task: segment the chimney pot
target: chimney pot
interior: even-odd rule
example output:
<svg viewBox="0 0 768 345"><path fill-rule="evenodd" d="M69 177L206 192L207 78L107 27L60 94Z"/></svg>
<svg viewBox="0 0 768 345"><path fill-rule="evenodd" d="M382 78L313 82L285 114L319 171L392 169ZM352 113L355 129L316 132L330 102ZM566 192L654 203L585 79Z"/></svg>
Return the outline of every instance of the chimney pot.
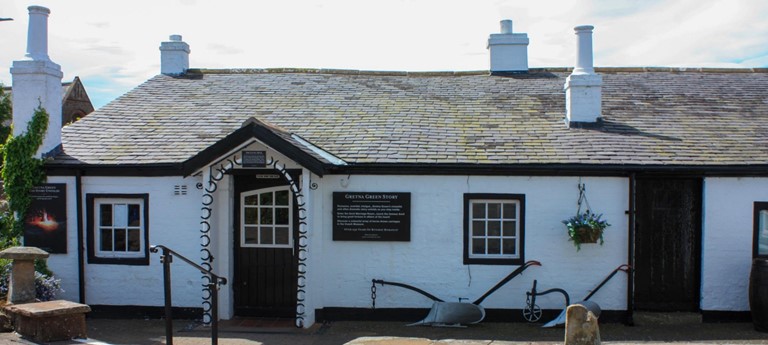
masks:
<svg viewBox="0 0 768 345"><path fill-rule="evenodd" d="M594 26L588 25L582 25L574 28L577 39L577 62L573 74L594 74L593 61L592 32L593 33Z"/></svg>
<svg viewBox="0 0 768 345"><path fill-rule="evenodd" d="M177 42L182 42L182 36L180 35L170 35L169 38L170 41Z"/></svg>
<svg viewBox="0 0 768 345"><path fill-rule="evenodd" d="M490 70L492 75L522 73L528 72L527 49L529 41L526 33L513 33L513 27L512 20L507 19L500 22L501 29L499 34L491 34L488 41L488 48L490 51Z"/></svg>
<svg viewBox="0 0 768 345"><path fill-rule="evenodd" d="M49 60L48 53L48 37L47 33L48 29L48 18L50 11L48 8L40 6L28 6L29 18L27 44L27 50L26 57L38 61L45 61Z"/></svg>
<svg viewBox="0 0 768 345"><path fill-rule="evenodd" d="M513 32L513 24L512 20L506 19L508 20L502 20L500 23L501 28L500 32L503 34L512 34Z"/></svg>

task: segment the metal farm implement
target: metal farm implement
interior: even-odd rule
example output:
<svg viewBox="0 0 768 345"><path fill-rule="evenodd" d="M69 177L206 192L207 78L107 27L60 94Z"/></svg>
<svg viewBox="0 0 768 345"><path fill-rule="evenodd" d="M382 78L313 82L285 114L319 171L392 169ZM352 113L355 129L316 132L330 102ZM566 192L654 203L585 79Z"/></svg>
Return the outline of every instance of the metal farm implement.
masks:
<svg viewBox="0 0 768 345"><path fill-rule="evenodd" d="M542 315L541 308L536 303L536 297L555 292L563 294L565 301L565 307L561 313L554 319L546 323L541 327L554 327L560 325L565 324L565 317L567 308L570 304L570 298L568 294L564 289L556 288L546 290L540 292L536 290L537 282L535 279L531 291L526 292L526 306L523 310L523 316L529 322L535 322L539 321ZM601 310L598 304L589 300L592 296L620 271L630 274L631 268L629 265L624 264L619 266L615 269L603 280L582 300L575 304L581 304L586 308L594 313L598 318Z"/></svg>
<svg viewBox="0 0 768 345"><path fill-rule="evenodd" d="M371 288L373 309L375 309L376 293L376 284L397 286L414 291L432 300L433 304L427 316L422 320L408 325L408 326L421 325L444 326L458 326L462 324L475 324L481 322L485 316L485 310L480 304L489 296L521 273L530 266L541 266L540 262L532 260L526 262L503 279L472 303L462 302L447 302L425 291L410 285L402 283L385 281L378 279L373 279Z"/></svg>

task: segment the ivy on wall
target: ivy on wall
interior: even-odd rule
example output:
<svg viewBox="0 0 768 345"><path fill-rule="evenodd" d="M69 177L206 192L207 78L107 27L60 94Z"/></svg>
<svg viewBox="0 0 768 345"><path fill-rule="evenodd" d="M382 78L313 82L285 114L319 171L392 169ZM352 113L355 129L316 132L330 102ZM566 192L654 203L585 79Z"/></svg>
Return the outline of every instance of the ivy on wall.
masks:
<svg viewBox="0 0 768 345"><path fill-rule="evenodd" d="M24 219L31 202L29 193L33 186L40 184L44 181L45 177L42 160L35 157L37 151L42 144L44 136L48 126L49 114L39 105L27 126L26 133L15 137L11 134L0 148L2 152L3 165L0 171L3 181L8 204L7 209L3 212L0 227L0 248L17 245L23 230Z"/></svg>
<svg viewBox="0 0 768 345"><path fill-rule="evenodd" d="M9 94L5 93L2 83L0 83L0 143L4 143L7 137L10 132L10 126L5 125L6 122L10 123L12 116L12 109L11 100Z"/></svg>

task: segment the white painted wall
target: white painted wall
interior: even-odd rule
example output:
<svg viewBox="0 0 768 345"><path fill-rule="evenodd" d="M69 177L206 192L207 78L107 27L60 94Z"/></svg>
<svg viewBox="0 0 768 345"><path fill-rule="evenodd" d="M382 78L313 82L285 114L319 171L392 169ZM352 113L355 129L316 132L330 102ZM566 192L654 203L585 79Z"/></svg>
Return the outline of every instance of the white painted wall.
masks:
<svg viewBox="0 0 768 345"><path fill-rule="evenodd" d="M753 238L753 214L755 201L768 201L768 178L707 178L704 182L704 202L702 280L701 295L701 309L715 311L749 311L748 292L749 275L751 267Z"/></svg>
<svg viewBox="0 0 768 345"><path fill-rule="evenodd" d="M47 261L49 269L53 272L55 277L61 280L61 286L64 291L58 294L57 298L73 301L79 301L79 296L77 246L77 216L75 177L53 176L48 178L47 183L66 183L67 229L67 254L51 254Z"/></svg>
<svg viewBox="0 0 768 345"><path fill-rule="evenodd" d="M105 193L149 194L149 237L151 245L162 244L198 262L200 247L199 230L201 193L195 186L200 178L164 177L82 177L83 212L86 206L86 195L92 193ZM138 266L99 264L89 264L86 257L85 277L86 281L86 303L97 305L130 305L163 306L163 277L159 254L150 254L150 266ZM48 264L56 276L61 278L65 292L59 297L70 300L78 301L77 229L75 177L51 177L47 180L52 183L67 183L68 233L68 254L52 254ZM198 273L177 259L172 266L173 305L181 307L201 307L202 281ZM187 185L188 194L184 196L174 196L174 185Z"/></svg>
<svg viewBox="0 0 768 345"><path fill-rule="evenodd" d="M579 177L412 176L336 175L322 177L312 176L305 169L302 183L308 207L309 245L306 282L307 327L314 319L314 309L326 307L370 307L370 279L382 279L412 284L448 301L457 301L459 297L475 300L517 266L463 264L463 194L468 193L513 193L526 195L525 260L540 260L544 266L530 268L486 300L483 305L488 308L522 308L533 280L537 278L540 290L557 287L566 289L574 301L581 299L609 273L627 260L627 180L623 178L592 177L583 179L591 206L612 224L605 232L605 245L584 245L579 253L568 239L561 221L575 213ZM768 201L768 178L706 178L704 185L704 211L701 308L705 310L748 311L747 285L751 263L753 202ZM83 202L87 193L150 193L150 244L167 244L195 261L200 257L200 211L202 192L194 187L201 177L83 177ZM332 193L336 191L361 192L411 192L411 242L349 242L332 240ZM86 264L87 304L162 306L162 272L158 254L152 254L149 266ZM52 254L48 265L62 281L65 292L60 297L71 300L78 299L76 242L77 233L75 177L53 177L47 182L67 184L68 230L68 254ZM232 276L231 219L232 207L230 178L224 178L216 194L214 249L215 269L231 280ZM201 305L202 288L200 274L177 262L173 267L174 306L197 307ZM387 286L378 288L377 307L404 308L430 307L429 299L404 289ZM623 310L626 306L626 275L620 273L592 298L606 310ZM558 309L564 305L561 296L553 294L538 298L538 304L544 309ZM231 286L225 286L221 295L223 319L232 316ZM188 185L188 196L173 196L173 185ZM308 189L311 181L318 183L318 190ZM274 154L295 169L294 163Z"/></svg>
<svg viewBox="0 0 768 345"><path fill-rule="evenodd" d="M321 185L312 195L312 201L310 286L320 290L308 307L371 307L370 290L371 280L375 278L406 283L417 286L447 301L458 301L459 297L475 300L517 267L498 265L463 265L463 193L521 193L526 195L525 260L539 260L544 266L530 268L487 299L483 304L487 308L524 308L525 292L530 290L533 280L537 278L539 291L556 287L567 289L574 301L581 299L615 268L627 261L627 225L628 181L623 178L584 178L590 203L594 210L601 212L612 225L605 232L605 245L583 245L579 253L569 240L562 221L576 213L579 179L574 177L392 176L325 176L317 182ZM411 242L348 242L332 240L332 195L333 191L364 192L411 192ZM407 308L428 307L432 304L427 298L402 288L386 286L378 288L377 307ZM626 275L619 274L592 298L606 310L623 310L626 306ZM546 309L558 309L564 306L563 296L553 294L539 297L536 303Z"/></svg>

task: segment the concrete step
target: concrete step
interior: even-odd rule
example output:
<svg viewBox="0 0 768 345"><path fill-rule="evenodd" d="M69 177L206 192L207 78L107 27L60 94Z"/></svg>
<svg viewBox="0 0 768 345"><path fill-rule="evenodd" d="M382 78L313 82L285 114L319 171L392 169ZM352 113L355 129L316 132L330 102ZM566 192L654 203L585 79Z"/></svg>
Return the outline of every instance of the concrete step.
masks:
<svg viewBox="0 0 768 345"><path fill-rule="evenodd" d="M698 324L702 323L702 316L700 313L688 312L658 312L636 311L633 317L635 324L644 326L647 325L685 325Z"/></svg>

